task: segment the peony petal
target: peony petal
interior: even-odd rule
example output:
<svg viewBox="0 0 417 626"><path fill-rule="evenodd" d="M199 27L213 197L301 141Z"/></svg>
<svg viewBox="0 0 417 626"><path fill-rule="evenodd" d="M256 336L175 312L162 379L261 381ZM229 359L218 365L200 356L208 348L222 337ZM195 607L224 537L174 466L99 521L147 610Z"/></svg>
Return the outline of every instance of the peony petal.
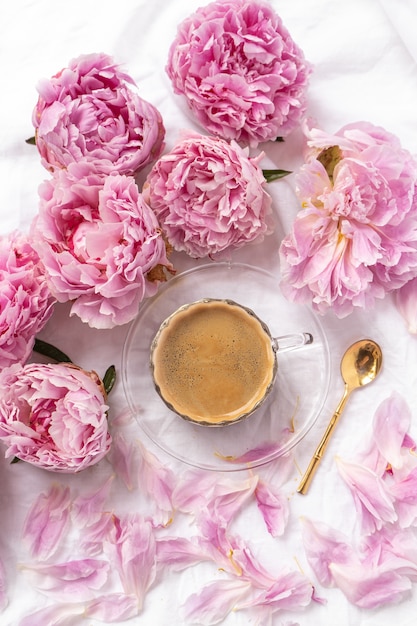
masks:
<svg viewBox="0 0 417 626"><path fill-rule="evenodd" d="M349 463L338 458L337 463L340 474L350 489L354 500L357 511L360 517L362 528L365 534L373 532L376 529L380 529L387 522L391 523L396 521L398 517L395 508L392 496L382 480L375 472L359 464Z"/></svg>
<svg viewBox="0 0 417 626"><path fill-rule="evenodd" d="M130 619L138 615L139 611L137 597L134 595L113 593L103 596L97 597L86 606L85 611L85 615L90 618L96 619L108 623L117 622Z"/></svg>
<svg viewBox="0 0 417 626"><path fill-rule="evenodd" d="M122 517L114 516L113 521L115 529L115 535L108 545L111 555L111 560L117 569L125 594L137 596L138 607L142 609L145 594L154 581L156 572L156 550L155 539L151 523L138 514L133 514Z"/></svg>
<svg viewBox="0 0 417 626"><path fill-rule="evenodd" d="M116 433L113 437L112 447L107 458L110 462L116 474L123 482L129 491L137 487L138 479L138 466L139 460L137 447L131 441L127 441L125 437L120 433Z"/></svg>
<svg viewBox="0 0 417 626"><path fill-rule="evenodd" d="M5 569L3 563L0 558L0 613L7 606L8 602L6 582L6 574Z"/></svg>
<svg viewBox="0 0 417 626"><path fill-rule="evenodd" d="M389 604L396 603L405 598L411 590L411 581L406 577L400 575L394 571L386 571L370 570L362 564L354 566L349 566L333 563L330 567L333 579L335 583L343 592L350 602L362 608L372 609Z"/></svg>
<svg viewBox="0 0 417 626"><path fill-rule="evenodd" d="M262 514L269 533L274 537L283 536L289 516L289 505L287 497L277 489L261 480L259 480L255 490L255 495L258 507Z"/></svg>
<svg viewBox="0 0 417 626"><path fill-rule="evenodd" d="M41 560L46 560L57 550L60 539L64 536L69 521L71 498L69 488L61 485L53 485L46 494L40 494L32 506L26 518L23 529L23 538L28 542L31 555Z"/></svg>
<svg viewBox="0 0 417 626"><path fill-rule="evenodd" d="M94 559L83 559L56 564L35 564L22 566L22 569L28 573L33 580L36 587L46 592L49 597L53 597L62 602L69 601L76 596L79 602L90 600L94 598L97 590L101 589L107 581L110 569L110 564L106 561Z"/></svg>
<svg viewBox="0 0 417 626"><path fill-rule="evenodd" d="M108 497L113 480L111 475L98 489L98 490L86 496L80 496L75 499L72 506L72 516L75 522L83 526L90 526L101 518L103 508Z"/></svg>
<svg viewBox="0 0 417 626"><path fill-rule="evenodd" d="M219 623L223 621L231 611L235 609L240 599L250 591L251 585L245 581L239 580L220 580L207 585L199 592L191 595L186 601L183 607L185 619L193 623L205 626L211 626Z"/></svg>
<svg viewBox="0 0 417 626"><path fill-rule="evenodd" d="M175 537L171 538L164 538L156 541L156 557L157 563L173 568L176 572L208 559L207 553L203 550L199 544L194 541L180 537Z"/></svg>
<svg viewBox="0 0 417 626"><path fill-rule="evenodd" d="M401 452L405 436L410 426L411 420L411 412L409 407L403 398L398 393L394 393L380 404L374 416L373 425L373 439L380 453L386 461L394 468L401 468L404 462L404 458Z"/></svg>
<svg viewBox="0 0 417 626"><path fill-rule="evenodd" d="M68 603L66 604L53 604L55 605L45 607L28 614L20 621L18 626L44 626L48 625L59 626L80 626L85 623L85 608L84 604Z"/></svg>
<svg viewBox="0 0 417 626"><path fill-rule="evenodd" d="M140 445L141 458L140 459L139 472L140 486L154 501L159 511L164 513L163 525L168 524L172 518L173 510L173 505L172 501L173 493L176 482L176 478L174 474L168 467L163 465L156 457L142 445Z"/></svg>
<svg viewBox="0 0 417 626"><path fill-rule="evenodd" d="M332 572L330 567L333 563L346 565L357 564L357 557L353 549L348 542L348 538L340 532L321 522L314 523L306 517L301 520L303 524L302 533L303 541L308 561L320 583L326 587L331 587L334 583Z"/></svg>
<svg viewBox="0 0 417 626"><path fill-rule="evenodd" d="M299 610L309 605L312 599L313 589L311 584L304 575L298 572L289 572L279 575L271 587L260 593L251 601L238 606L238 608L244 608L252 606L265 606L272 607L273 611L284 610Z"/></svg>

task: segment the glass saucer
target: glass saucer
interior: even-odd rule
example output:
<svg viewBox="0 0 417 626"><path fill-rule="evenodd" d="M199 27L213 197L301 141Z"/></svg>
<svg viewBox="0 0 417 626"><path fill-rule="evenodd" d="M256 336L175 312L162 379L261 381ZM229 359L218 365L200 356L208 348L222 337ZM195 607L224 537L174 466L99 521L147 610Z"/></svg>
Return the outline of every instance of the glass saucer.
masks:
<svg viewBox="0 0 417 626"><path fill-rule="evenodd" d="M262 465L288 452L306 435L318 418L327 396L330 378L329 353L327 340L321 325L315 314L305 307L288 302L280 292L278 278L262 269L241 263L212 262L181 273L164 284L153 298L145 302L128 332L122 353L122 381L129 405L140 427L153 443L173 457L192 466L216 471L234 471ZM154 387L150 369L150 346L159 326L171 313L184 304L207 297L212 298L229 298L252 309L268 325L273 337L300 332L310 332L313 336L313 343L289 352L278 353L278 372L274 386L266 401L248 419L220 427L207 427L186 421L170 410L161 399Z"/></svg>

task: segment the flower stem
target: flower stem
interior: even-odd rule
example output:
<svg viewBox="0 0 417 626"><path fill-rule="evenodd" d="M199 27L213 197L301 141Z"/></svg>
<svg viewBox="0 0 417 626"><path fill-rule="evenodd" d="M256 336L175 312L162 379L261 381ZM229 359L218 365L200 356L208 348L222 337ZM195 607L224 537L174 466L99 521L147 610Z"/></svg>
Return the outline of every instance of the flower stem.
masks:
<svg viewBox="0 0 417 626"><path fill-rule="evenodd" d="M72 363L72 360L64 353L60 350L54 346L44 341L39 339L35 339L34 347L33 350L58 362L63 362Z"/></svg>
<svg viewBox="0 0 417 626"><path fill-rule="evenodd" d="M293 172L285 170L277 169L265 169L264 168L263 173L265 180L269 183L284 177L292 173Z"/></svg>
<svg viewBox="0 0 417 626"><path fill-rule="evenodd" d="M113 389L116 379L116 370L114 365L112 365L108 367L102 380L106 393L109 394L112 389Z"/></svg>

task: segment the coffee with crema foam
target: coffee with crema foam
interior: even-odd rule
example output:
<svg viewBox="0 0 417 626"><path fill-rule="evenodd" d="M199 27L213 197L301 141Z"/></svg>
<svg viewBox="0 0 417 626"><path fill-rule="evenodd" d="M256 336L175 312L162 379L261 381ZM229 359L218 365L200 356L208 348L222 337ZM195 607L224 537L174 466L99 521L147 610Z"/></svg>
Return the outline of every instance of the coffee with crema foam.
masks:
<svg viewBox="0 0 417 626"><path fill-rule="evenodd" d="M274 381L276 366L276 359L268 329L251 310L229 300L207 299L183 306L163 323L154 340L151 351L151 366L156 389L167 405L180 415L192 421L209 425L218 425L233 422L251 413L265 397Z"/></svg>

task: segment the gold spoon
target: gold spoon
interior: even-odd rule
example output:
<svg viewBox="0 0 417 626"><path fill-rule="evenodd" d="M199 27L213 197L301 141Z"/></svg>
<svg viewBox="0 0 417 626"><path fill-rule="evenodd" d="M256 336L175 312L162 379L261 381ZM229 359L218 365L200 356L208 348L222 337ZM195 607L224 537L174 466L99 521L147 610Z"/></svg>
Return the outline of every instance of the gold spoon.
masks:
<svg viewBox="0 0 417 626"><path fill-rule="evenodd" d="M381 369L382 361L382 352L380 346L372 340L366 339L355 342L347 349L342 358L340 370L345 384L344 393L314 454L306 471L296 491L302 494L306 494L318 466L324 453L331 436L352 391L370 383L375 379Z"/></svg>

